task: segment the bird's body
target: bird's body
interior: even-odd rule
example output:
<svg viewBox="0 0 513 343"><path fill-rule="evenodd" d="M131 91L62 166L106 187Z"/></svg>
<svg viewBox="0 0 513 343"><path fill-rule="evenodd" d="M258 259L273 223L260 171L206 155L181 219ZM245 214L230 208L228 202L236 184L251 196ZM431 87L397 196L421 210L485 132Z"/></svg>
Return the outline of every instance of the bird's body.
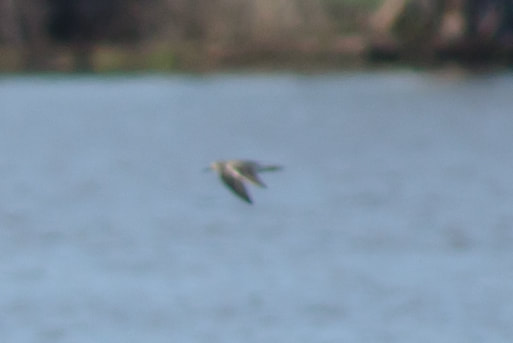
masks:
<svg viewBox="0 0 513 343"><path fill-rule="evenodd" d="M245 201L251 204L252 202L244 184L244 180L250 182L260 187L266 188L266 185L259 179L258 174L259 172L280 170L282 167L275 165L263 165L257 162L248 160L229 160L225 161L216 161L211 164L209 169L216 171L219 175L224 184L238 196Z"/></svg>

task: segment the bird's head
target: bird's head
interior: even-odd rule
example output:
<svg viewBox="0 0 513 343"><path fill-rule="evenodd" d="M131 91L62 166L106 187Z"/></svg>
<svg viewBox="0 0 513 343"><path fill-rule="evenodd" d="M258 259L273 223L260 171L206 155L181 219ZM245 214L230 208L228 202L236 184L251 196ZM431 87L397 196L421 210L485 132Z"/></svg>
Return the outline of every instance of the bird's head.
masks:
<svg viewBox="0 0 513 343"><path fill-rule="evenodd" d="M222 164L218 161L216 161L211 163L210 164L210 165L202 170L205 172L212 171L216 171L220 170L220 165Z"/></svg>

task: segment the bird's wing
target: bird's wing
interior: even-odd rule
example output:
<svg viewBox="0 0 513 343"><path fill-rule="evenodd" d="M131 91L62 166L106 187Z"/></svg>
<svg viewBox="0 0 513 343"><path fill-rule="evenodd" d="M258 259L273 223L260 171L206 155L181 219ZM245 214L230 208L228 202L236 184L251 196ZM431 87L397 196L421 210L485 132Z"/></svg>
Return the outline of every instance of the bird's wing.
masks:
<svg viewBox="0 0 513 343"><path fill-rule="evenodd" d="M235 164L230 170L238 176L249 181L250 182L261 187L266 187L266 186L260 179L257 174L257 165L255 165L248 163L242 163L238 164Z"/></svg>
<svg viewBox="0 0 513 343"><path fill-rule="evenodd" d="M252 201L242 181L235 177L235 176L228 173L221 173L221 178L225 185L233 192L242 199L247 202L251 204L253 202Z"/></svg>

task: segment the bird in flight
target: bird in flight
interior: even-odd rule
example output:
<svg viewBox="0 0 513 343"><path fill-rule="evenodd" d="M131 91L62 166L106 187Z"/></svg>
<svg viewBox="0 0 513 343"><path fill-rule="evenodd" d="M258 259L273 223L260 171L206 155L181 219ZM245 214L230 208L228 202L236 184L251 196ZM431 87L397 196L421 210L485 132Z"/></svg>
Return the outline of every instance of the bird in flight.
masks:
<svg viewBox="0 0 513 343"><path fill-rule="evenodd" d="M225 185L235 194L243 200L252 205L252 200L243 182L246 181L263 188L267 187L260 179L257 173L267 171L274 171L282 169L282 166L272 165L263 165L257 162L249 160L229 160L225 161L216 161L211 163L208 169L216 171Z"/></svg>

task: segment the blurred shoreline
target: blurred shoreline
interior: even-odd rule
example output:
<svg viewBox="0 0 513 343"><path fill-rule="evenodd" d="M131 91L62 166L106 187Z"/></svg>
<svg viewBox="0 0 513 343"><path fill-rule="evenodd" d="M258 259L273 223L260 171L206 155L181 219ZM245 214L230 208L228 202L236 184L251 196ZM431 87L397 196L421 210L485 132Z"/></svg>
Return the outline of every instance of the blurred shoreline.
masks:
<svg viewBox="0 0 513 343"><path fill-rule="evenodd" d="M40 2L0 0L0 72L110 72L153 71L158 72L209 71L241 69L267 69L318 70L368 68L387 66L409 66L431 69L455 65L470 70L486 68L509 67L513 66L513 0L361 0L215 0L154 0L144 3L140 0L74 0L48 0Z"/></svg>

